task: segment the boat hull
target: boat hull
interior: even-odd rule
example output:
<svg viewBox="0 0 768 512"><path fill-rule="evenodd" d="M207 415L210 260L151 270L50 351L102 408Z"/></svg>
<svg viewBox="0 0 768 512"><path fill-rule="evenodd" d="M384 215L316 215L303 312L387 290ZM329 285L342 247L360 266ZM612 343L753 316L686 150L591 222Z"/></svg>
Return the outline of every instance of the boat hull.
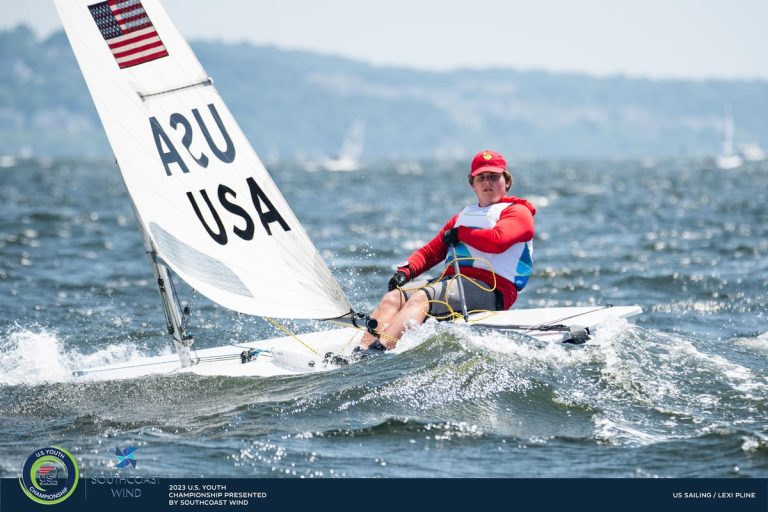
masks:
<svg viewBox="0 0 768 512"><path fill-rule="evenodd" d="M126 363L86 369L75 372L76 378L91 380L131 379L150 375L191 373L205 376L264 377L298 374L335 369L340 366L327 360L326 356L329 352L348 357L364 335L362 330L350 327L248 342L192 351L193 366L182 367L176 354L139 358ZM642 309L637 306L599 308L583 307L520 309L490 313L477 313L469 317L469 325L474 328L517 332L547 342L561 343L571 338L571 330L549 330L552 325L587 329L592 333L598 332L600 324L611 318L631 318L641 313ZM243 352L251 356L243 362ZM462 318L455 323L466 325Z"/></svg>

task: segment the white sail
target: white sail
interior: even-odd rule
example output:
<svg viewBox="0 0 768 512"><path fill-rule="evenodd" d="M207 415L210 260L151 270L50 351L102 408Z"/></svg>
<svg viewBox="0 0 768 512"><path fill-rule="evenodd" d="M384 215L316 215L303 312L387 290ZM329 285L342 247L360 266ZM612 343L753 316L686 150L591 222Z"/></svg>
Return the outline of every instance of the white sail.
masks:
<svg viewBox="0 0 768 512"><path fill-rule="evenodd" d="M729 106L726 110L723 128L723 138L722 149L716 160L716 165L721 169L728 170L735 169L741 166L743 162L742 157L734 152L734 145L733 141L734 135L734 126L733 117Z"/></svg>
<svg viewBox="0 0 768 512"><path fill-rule="evenodd" d="M723 123L723 143L722 147L721 154L726 155L732 155L734 150L733 137L734 130L733 119L730 109L727 109L725 117Z"/></svg>
<svg viewBox="0 0 768 512"><path fill-rule="evenodd" d="M349 302L217 92L212 82L158 0L54 0L68 37L86 81L142 225L162 261L198 291L227 308L248 314L289 318L332 318L350 312Z"/></svg>
<svg viewBox="0 0 768 512"><path fill-rule="evenodd" d="M324 159L321 163L326 170L335 172L346 171L358 171L364 166L360 160L363 152L365 133L365 125L362 121L358 121L352 127L347 134L337 157L333 158Z"/></svg>

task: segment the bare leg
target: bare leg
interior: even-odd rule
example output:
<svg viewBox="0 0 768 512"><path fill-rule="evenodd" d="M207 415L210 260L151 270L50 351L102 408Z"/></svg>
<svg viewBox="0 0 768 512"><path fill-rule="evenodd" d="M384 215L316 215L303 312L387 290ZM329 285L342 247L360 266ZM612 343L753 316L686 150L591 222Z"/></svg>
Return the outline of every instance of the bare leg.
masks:
<svg viewBox="0 0 768 512"><path fill-rule="evenodd" d="M384 316L380 317L376 316L386 301L388 306L392 305L388 298L392 292L388 292L383 299L378 309L371 315L379 321L379 326L378 330L381 334L380 342L388 349L394 348L397 342L401 337L405 330L406 323L412 320L418 323L423 322L426 317L429 299L425 292L421 291L412 295L403 306L398 293L398 306L395 314L387 317L386 322ZM367 333L361 343L362 346L366 347L373 341L373 337ZM386 307L386 312L391 313L394 309L390 307Z"/></svg>
<svg viewBox="0 0 768 512"><path fill-rule="evenodd" d="M382 332L405 304L403 293L396 289L386 293L381 300L378 306L370 316L378 321L378 332ZM361 342L361 346L366 347L376 339L370 333L366 332Z"/></svg>
<svg viewBox="0 0 768 512"><path fill-rule="evenodd" d="M385 328L382 330L381 343L388 349L393 349L405 331L405 324L412 320L419 324L425 320L428 309L428 297L425 292L421 291L411 296L404 306Z"/></svg>

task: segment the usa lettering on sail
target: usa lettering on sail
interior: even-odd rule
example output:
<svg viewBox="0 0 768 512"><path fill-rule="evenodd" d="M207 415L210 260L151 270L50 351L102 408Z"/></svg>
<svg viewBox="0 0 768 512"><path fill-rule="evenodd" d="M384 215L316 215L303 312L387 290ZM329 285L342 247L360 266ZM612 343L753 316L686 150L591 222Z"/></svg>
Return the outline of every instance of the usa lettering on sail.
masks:
<svg viewBox="0 0 768 512"><path fill-rule="evenodd" d="M251 215L237 201L237 194L232 188L220 183L213 195L203 188L195 193L191 191L185 193L198 219L210 237L219 245L226 245L230 238L221 215L211 199L212 195L224 210L244 221L245 227L232 226L232 233L242 239L248 241L253 239L255 234L255 224ZM231 164L236 158L236 148L214 104L210 103L208 109L224 142L224 147L220 148L214 140L212 134L197 108L191 109L192 115L213 156L225 164ZM245 180L250 194L250 200L262 226L267 235L273 235L271 224L275 223L286 232L292 230L263 190L251 176ZM189 173L190 169L157 118L152 116L149 121L156 147L167 176L173 176L172 170L174 165L184 173ZM180 113L172 113L168 119L168 127L181 134L181 142L189 155L198 166L206 169L210 162L209 156L202 152L198 155L194 154L191 148L195 132L192 124L188 118ZM207 217L212 218L214 227L207 221ZM199 203L196 194L202 199ZM209 214L203 213L205 208Z"/></svg>

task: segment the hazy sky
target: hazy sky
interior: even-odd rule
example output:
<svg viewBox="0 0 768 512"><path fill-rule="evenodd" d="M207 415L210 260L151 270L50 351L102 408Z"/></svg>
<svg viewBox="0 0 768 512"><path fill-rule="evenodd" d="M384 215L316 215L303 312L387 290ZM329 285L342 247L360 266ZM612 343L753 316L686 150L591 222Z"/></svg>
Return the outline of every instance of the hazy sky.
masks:
<svg viewBox="0 0 768 512"><path fill-rule="evenodd" d="M440 70L462 67L499 67L584 72L600 75L622 73L632 76L690 78L768 78L768 0L375 0L166 0L162 1L182 33L189 39L214 39L251 42L346 56L377 64ZM0 0L0 29L25 22L42 36L61 27L50 0Z"/></svg>

